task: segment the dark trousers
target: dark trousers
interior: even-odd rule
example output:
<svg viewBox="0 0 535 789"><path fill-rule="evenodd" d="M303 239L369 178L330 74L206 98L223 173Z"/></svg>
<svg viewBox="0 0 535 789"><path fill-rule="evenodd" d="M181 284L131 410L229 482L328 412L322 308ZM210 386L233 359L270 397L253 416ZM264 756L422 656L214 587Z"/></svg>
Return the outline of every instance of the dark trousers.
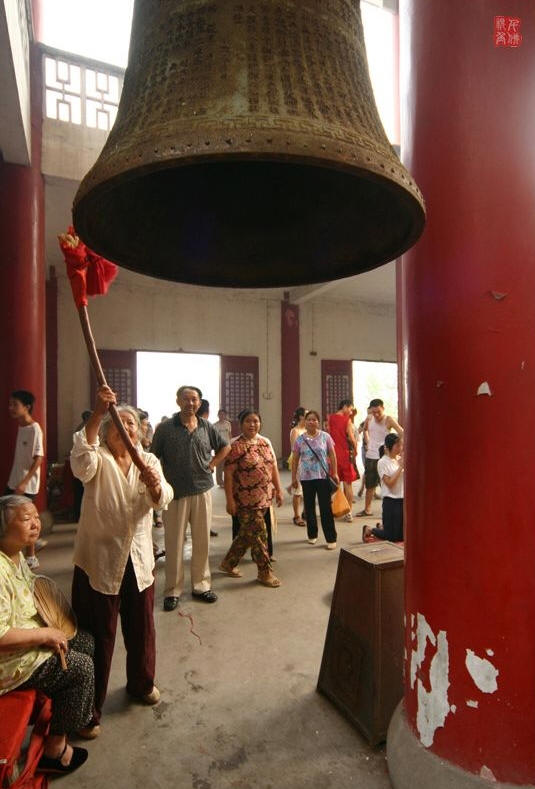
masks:
<svg viewBox="0 0 535 789"><path fill-rule="evenodd" d="M331 494L328 479L315 479L313 480L301 480L301 484L303 491L304 504L307 527L307 534L309 539L317 538L318 534L318 530L316 514L316 494L318 499L322 529L327 543L337 542L337 534L331 508Z"/></svg>
<svg viewBox="0 0 535 789"><path fill-rule="evenodd" d="M266 527L267 533L267 541L269 557L271 558L273 555L272 528L270 510L268 507L264 514L264 519ZM232 517L232 539L234 540L237 536L239 532L240 528L240 524L237 514Z"/></svg>
<svg viewBox="0 0 535 789"><path fill-rule="evenodd" d="M94 687L94 669L92 657L94 648L92 635L79 630L77 634L69 643L69 647L65 657L68 670L63 669L58 655L53 655L38 667L20 689L33 688L41 691L52 699L52 717L50 723L50 735L71 734L88 725L93 713Z"/></svg>
<svg viewBox="0 0 535 789"><path fill-rule="evenodd" d="M382 515L383 523L382 528L378 527L371 530L371 533L378 538L394 542L403 541L403 499L399 498L393 498L388 496L383 498L382 507Z"/></svg>
<svg viewBox="0 0 535 789"><path fill-rule="evenodd" d="M116 634L117 619L120 614L122 632L127 655L126 667L127 681L127 690L132 696L140 697L150 692L154 684L155 666L155 632L153 616L154 598L154 584L139 593L132 563L129 557L118 596L99 593L91 587L87 574L75 565L72 586L72 605L78 620L78 625L92 634L95 641L94 663L95 667L95 705L92 723L97 724L100 720L107 689Z"/></svg>

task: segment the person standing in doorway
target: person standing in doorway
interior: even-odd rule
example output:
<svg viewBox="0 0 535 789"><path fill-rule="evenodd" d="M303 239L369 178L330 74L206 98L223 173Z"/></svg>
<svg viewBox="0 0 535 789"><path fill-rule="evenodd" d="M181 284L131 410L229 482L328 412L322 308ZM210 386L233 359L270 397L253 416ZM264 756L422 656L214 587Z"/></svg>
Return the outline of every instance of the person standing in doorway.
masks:
<svg viewBox="0 0 535 789"><path fill-rule="evenodd" d="M224 441L230 444L232 433L232 424L228 418L227 411L221 408L218 412L218 420L213 423L213 428L217 431ZM216 468L216 480L217 484L220 488L224 488L224 464L219 464Z"/></svg>
<svg viewBox="0 0 535 789"><path fill-rule="evenodd" d="M367 444L365 464L365 508L358 513L358 517L368 517L372 514L371 507L376 487L380 482L377 470L377 466L379 459L379 449L385 442L385 438L392 429L401 437L403 436L403 429L393 417L385 414L383 401L377 398L371 400L369 406L369 413L364 432L364 440Z"/></svg>
<svg viewBox="0 0 535 789"><path fill-rule="evenodd" d="M27 390L17 390L12 392L9 399L8 410L10 417L17 421L18 427L14 458L5 493L10 494L22 495L31 500L35 499L40 489L40 468L44 457L43 435L40 425L33 419L32 412L35 401L35 396ZM36 569L40 566L36 554L36 542L26 546L26 559L28 566L32 569ZM44 547L44 541L37 548Z"/></svg>
<svg viewBox="0 0 535 789"><path fill-rule="evenodd" d="M213 472L230 451L230 447L207 420L197 415L202 399L201 390L194 386L181 386L178 390L176 399L180 411L156 428L151 451L161 460L164 474L174 491L174 498L164 515L166 562L165 574L164 611L172 611L177 607L184 585L184 561L183 554L186 529L190 524L192 544L191 573L192 597L208 603L216 602L217 596L211 589L211 577L209 565L209 536L212 513L211 489L213 485Z"/></svg>
<svg viewBox="0 0 535 789"><path fill-rule="evenodd" d="M351 510L353 501L353 490L352 483L358 478L355 466L351 459L351 453L356 459L357 445L354 432L353 419L356 411L351 399L345 399L340 402L336 413L329 415L329 432L334 442L337 461L338 474L343 485L344 492L351 511L343 517L345 521L352 522Z"/></svg>

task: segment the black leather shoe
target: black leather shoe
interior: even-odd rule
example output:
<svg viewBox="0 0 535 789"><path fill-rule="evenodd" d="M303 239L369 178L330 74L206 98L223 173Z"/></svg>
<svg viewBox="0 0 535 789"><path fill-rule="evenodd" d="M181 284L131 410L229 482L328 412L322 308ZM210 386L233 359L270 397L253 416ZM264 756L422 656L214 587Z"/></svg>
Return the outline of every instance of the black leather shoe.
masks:
<svg viewBox="0 0 535 789"><path fill-rule="evenodd" d="M179 597L171 596L164 598L163 611L172 611L176 609L178 605L179 601Z"/></svg>
<svg viewBox="0 0 535 789"><path fill-rule="evenodd" d="M218 536L218 532L214 531L215 530L210 529L210 536L212 537L216 537Z"/></svg>
<svg viewBox="0 0 535 789"><path fill-rule="evenodd" d="M207 603L213 603L217 601L217 595L211 590L201 592L193 590L192 593L193 598L200 600Z"/></svg>

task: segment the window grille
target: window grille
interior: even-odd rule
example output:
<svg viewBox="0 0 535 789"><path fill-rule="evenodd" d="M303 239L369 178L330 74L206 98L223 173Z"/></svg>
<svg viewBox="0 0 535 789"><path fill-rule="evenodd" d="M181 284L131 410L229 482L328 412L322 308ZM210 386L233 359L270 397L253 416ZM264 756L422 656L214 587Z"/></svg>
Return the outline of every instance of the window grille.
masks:
<svg viewBox="0 0 535 789"><path fill-rule="evenodd" d="M44 60L45 117L52 119L109 132L115 121L122 87L123 77L112 73L96 66L74 61L67 56L45 53Z"/></svg>

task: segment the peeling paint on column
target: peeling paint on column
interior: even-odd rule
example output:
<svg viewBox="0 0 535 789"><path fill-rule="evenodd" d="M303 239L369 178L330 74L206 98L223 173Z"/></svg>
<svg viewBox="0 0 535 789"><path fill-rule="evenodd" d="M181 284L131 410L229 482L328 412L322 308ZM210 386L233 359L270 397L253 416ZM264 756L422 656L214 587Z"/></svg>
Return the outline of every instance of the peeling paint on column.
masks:
<svg viewBox="0 0 535 789"><path fill-rule="evenodd" d="M493 693L498 689L497 678L499 674L499 670L495 668L491 662L487 659L478 657L471 649L466 649L466 667L478 689L485 693Z"/></svg>
<svg viewBox="0 0 535 789"><path fill-rule="evenodd" d="M479 706L479 702L475 700L468 700L467 699L466 704L468 707L476 708L476 710Z"/></svg>
<svg viewBox="0 0 535 789"><path fill-rule="evenodd" d="M497 782L497 780L493 773L491 769L484 765L481 768L480 773L480 777L485 779L491 782Z"/></svg>
<svg viewBox="0 0 535 789"><path fill-rule="evenodd" d="M422 744L426 747L432 746L436 729L443 726L447 717L451 710L448 700L449 676L449 656L447 636L446 631L439 631L437 637L423 615L418 612L417 616L416 639L416 647L411 656L411 688L416 684L417 698L417 711L416 724ZM417 673L424 661L428 640L432 646L436 646L436 651L431 661L429 671L428 684L431 689L427 691Z"/></svg>
<svg viewBox="0 0 535 789"><path fill-rule="evenodd" d="M492 396L492 394L489 383L487 381L483 381L479 386L476 394L479 396L483 395Z"/></svg>

